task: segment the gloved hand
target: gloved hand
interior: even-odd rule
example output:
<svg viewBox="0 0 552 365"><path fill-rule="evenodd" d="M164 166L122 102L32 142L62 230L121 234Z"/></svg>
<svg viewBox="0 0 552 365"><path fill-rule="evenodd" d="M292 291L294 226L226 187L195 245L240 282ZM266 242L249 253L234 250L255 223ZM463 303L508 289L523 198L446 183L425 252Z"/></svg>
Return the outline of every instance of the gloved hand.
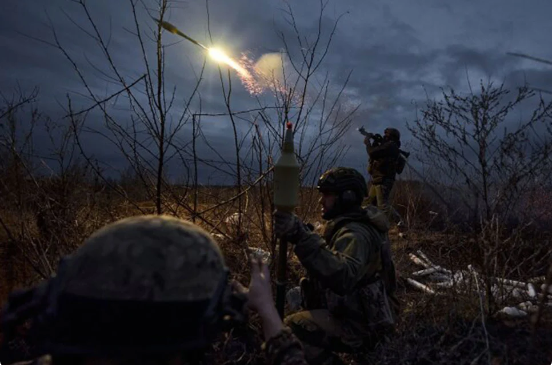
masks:
<svg viewBox="0 0 552 365"><path fill-rule="evenodd" d="M294 244L298 242L307 232L307 229L304 224L295 214L281 211L276 211L274 214L275 221L275 225L274 227L277 238L283 238Z"/></svg>
<svg viewBox="0 0 552 365"><path fill-rule="evenodd" d="M368 146L371 146L370 139L368 136L365 136L364 140L364 144Z"/></svg>

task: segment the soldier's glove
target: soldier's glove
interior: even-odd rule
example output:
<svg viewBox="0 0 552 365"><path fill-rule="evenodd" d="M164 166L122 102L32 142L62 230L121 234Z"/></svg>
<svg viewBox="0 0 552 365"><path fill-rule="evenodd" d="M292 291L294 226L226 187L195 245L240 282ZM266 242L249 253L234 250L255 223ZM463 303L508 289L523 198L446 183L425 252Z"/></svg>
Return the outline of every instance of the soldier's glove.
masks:
<svg viewBox="0 0 552 365"><path fill-rule="evenodd" d="M368 136L365 136L364 140L364 144L368 146L371 146L370 139Z"/></svg>
<svg viewBox="0 0 552 365"><path fill-rule="evenodd" d="M277 237L281 239L285 239L289 242L293 244L297 243L303 237L307 234L308 230L304 223L298 218L295 214L286 212L277 211L274 213L275 223L275 232Z"/></svg>

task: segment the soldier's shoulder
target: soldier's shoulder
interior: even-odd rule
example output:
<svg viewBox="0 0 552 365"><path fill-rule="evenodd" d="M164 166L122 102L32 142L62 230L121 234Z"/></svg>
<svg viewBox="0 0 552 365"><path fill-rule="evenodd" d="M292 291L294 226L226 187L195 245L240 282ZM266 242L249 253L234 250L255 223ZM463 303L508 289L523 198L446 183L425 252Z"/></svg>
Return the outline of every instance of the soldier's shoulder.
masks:
<svg viewBox="0 0 552 365"><path fill-rule="evenodd" d="M376 227L374 227L371 223L362 221L353 221L345 224L342 228L340 233L343 234L347 233L352 235L358 240L367 241L371 241L375 237L379 238L380 234Z"/></svg>
<svg viewBox="0 0 552 365"><path fill-rule="evenodd" d="M389 220L382 211L377 208L373 206L369 206L363 209L363 214L356 218L346 222L344 226L351 230L364 233L364 232L368 231L371 233L377 232L378 234L387 232L389 229Z"/></svg>

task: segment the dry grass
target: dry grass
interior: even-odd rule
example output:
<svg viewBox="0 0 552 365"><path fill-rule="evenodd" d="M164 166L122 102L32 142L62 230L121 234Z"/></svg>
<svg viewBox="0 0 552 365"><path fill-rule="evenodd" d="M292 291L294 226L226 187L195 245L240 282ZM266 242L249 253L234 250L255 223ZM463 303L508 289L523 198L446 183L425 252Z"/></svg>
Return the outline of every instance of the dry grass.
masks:
<svg viewBox="0 0 552 365"><path fill-rule="evenodd" d="M452 291L450 295L431 296L405 285L405 277L418 269L408 258L408 254L421 249L438 264L451 269L465 269L469 263L483 269L481 256L490 253L485 248L484 235L471 233L464 233L450 229L435 231L426 229L428 216L421 213L431 206L417 195L418 213L411 215L413 229L405 239L399 238L395 232L391 233L395 261L399 275L399 298L402 304L402 313L396 336L372 353L352 356L343 354L343 359L349 363L406 364L549 364L552 359L552 331L550 309L545 313L535 338L531 337L529 319L515 321L492 317L486 321L486 329L482 325L478 297ZM263 218L266 225L270 220L269 204L263 212L259 210L261 195L253 190L248 196L247 210L242 217L244 236L237 238L235 224L225 223L226 218L237 211L236 201L211 210L204 216L211 224L198 220L197 224L214 234L213 225L227 236L216 236L234 278L246 285L249 280L249 269L247 263L247 247L258 247L275 254L274 242L262 232ZM12 247L8 258L6 250L8 239L5 230L0 230L0 281L0 299L3 305L9 290L37 282L41 279L25 257L25 249L40 241L40 230L36 224L36 213L30 210L18 215L5 209L0 214L14 232L24 231L16 248ZM64 247L54 254L70 251L96 229L111 221L141 213L137 207L104 192L95 195L93 200L78 200L71 202L79 207L71 224L71 237L63 237ZM550 255L547 236L532 232L530 237L515 236L515 245L506 239L500 257L508 254L517 255L515 260L496 262L496 271L511 273L508 278L521 280L542 274L548 261L542 259ZM263 364L263 359L260 350L262 340L259 319L253 315L248 323L225 334L214 344L209 363ZM237 190L229 188L202 188L198 211L204 210L232 197ZM306 273L294 255L290 255L288 270L289 286L297 285L299 278ZM320 221L307 191L305 202L298 212L310 222ZM518 265L527 252L527 242L531 242L533 251L537 246L542 250L540 256ZM155 208L150 202L137 204L144 213L153 213ZM190 214L180 208L177 215L190 220ZM189 205L193 199L189 194L185 200ZM49 259L53 265L57 257L50 255Z"/></svg>

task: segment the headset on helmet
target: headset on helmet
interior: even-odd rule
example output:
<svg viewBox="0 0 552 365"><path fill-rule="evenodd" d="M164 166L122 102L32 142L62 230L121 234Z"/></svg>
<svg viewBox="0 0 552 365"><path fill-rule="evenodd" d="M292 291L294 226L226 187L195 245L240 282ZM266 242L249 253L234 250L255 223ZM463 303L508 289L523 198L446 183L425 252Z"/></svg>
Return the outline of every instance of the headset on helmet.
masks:
<svg viewBox="0 0 552 365"><path fill-rule="evenodd" d="M361 173L354 169L343 167L337 167L327 171L319 178L317 189L322 192L331 192L339 194L344 203L347 204L361 203L363 198L367 196L368 194L366 181Z"/></svg>

